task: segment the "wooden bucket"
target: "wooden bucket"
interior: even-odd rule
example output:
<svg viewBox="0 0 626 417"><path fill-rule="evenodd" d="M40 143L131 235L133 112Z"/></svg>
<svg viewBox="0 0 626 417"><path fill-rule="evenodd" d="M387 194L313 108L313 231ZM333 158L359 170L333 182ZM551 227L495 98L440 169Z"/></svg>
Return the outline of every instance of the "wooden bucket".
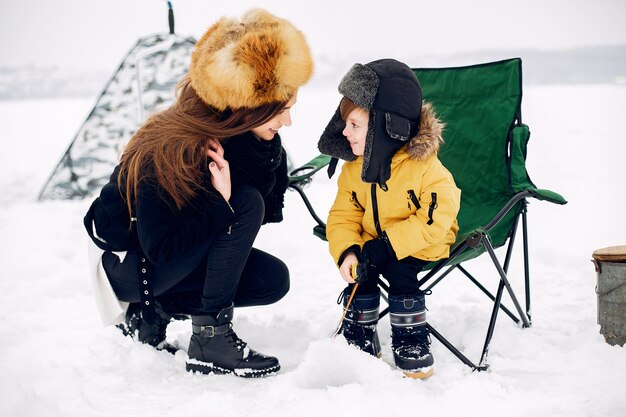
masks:
<svg viewBox="0 0 626 417"><path fill-rule="evenodd" d="M608 344L623 346L626 341L626 245L599 249L593 252L592 256L597 274L597 283L596 288L598 311L598 323L600 327L600 331Z"/></svg>

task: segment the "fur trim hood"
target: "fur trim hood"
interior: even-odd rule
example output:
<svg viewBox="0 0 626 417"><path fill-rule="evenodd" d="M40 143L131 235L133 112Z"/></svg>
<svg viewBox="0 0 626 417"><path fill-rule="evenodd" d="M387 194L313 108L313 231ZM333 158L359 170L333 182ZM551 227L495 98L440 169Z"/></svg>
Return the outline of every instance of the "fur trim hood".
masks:
<svg viewBox="0 0 626 417"><path fill-rule="evenodd" d="M196 44L193 52L189 73L192 87L206 104L220 111L230 108L253 108L274 102L286 102L296 93L297 89L309 80L313 72L313 60L304 35L288 21L277 17L261 9L252 9L243 15L241 20L224 17L212 26Z"/></svg>
<svg viewBox="0 0 626 417"><path fill-rule="evenodd" d="M385 190L390 174L390 165L392 157L400 148L405 147L410 158L422 160L437 154L442 141L443 123L438 120L430 104L422 101L421 87L414 73L406 64L390 59L382 59L365 65L355 64L340 82L339 91L342 95L369 112L368 130L366 135L361 178L364 182L377 183ZM332 157L349 161L357 160L357 156L353 154L349 143L342 133L345 125L338 107L318 142L318 147L321 152ZM331 164L331 174L335 164Z"/></svg>
<svg viewBox="0 0 626 417"><path fill-rule="evenodd" d="M424 160L438 153L440 145L443 143L443 131L445 124L438 119L434 110L431 104L427 102L423 102L420 118L419 129L418 134L410 140L407 145L406 150L410 158L418 160Z"/></svg>

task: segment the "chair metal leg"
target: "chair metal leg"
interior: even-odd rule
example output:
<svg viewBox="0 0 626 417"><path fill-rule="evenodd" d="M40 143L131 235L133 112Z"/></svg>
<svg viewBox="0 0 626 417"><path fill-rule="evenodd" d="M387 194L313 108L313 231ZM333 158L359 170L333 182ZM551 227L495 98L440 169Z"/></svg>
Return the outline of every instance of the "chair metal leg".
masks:
<svg viewBox="0 0 626 417"><path fill-rule="evenodd" d="M452 344L446 339L438 332L427 322L426 325L432 335L438 340L452 353L461 361L468 366L474 370L483 371L488 369L488 365L479 364L479 365L474 364L471 360L464 355Z"/></svg>
<svg viewBox="0 0 626 417"><path fill-rule="evenodd" d="M458 269L473 283L489 298L493 301L496 302L496 297L468 272L464 267L458 266ZM517 325L521 320L513 314L506 306L500 304L499 306Z"/></svg>
<svg viewBox="0 0 626 417"><path fill-rule="evenodd" d="M499 274L501 279L504 284L519 315L522 321L524 327L529 327L530 325L527 318L520 305L512 289L505 272L502 268L495 255L494 250L491 244L487 238L485 238L484 243L485 247L495 266Z"/></svg>
<svg viewBox="0 0 626 417"><path fill-rule="evenodd" d="M497 317L498 310L500 309L502 293L505 287L517 311L524 327L529 327L530 325L509 283L506 273L498 261L491 243L486 235L482 235L482 242L490 257L500 276L500 280L496 297L494 304L482 354L480 364L482 365L485 363L487 356Z"/></svg>
<svg viewBox="0 0 626 417"><path fill-rule="evenodd" d="M325 228L325 223L317 214L311 204L308 198L302 189L298 186L294 184L290 184L288 187L298 192L302 199L309 212L316 222L320 226Z"/></svg>
<svg viewBox="0 0 626 417"><path fill-rule="evenodd" d="M501 298L503 293L504 285L503 281L500 280L497 291L487 332L479 364L484 366L486 362L490 343L493 335L497 318L498 311L501 304Z"/></svg>
<svg viewBox="0 0 626 417"><path fill-rule="evenodd" d="M422 290L425 292L429 291L436 285L451 272L459 266L460 265L456 265L449 267L445 272L435 279L435 281L429 285L426 289Z"/></svg>
<svg viewBox="0 0 626 417"><path fill-rule="evenodd" d="M528 241L527 218L527 202L523 206L521 214L522 216L523 247L524 259L525 290L526 313L527 319L528 317L529 326L532 325L531 312L530 280L529 263Z"/></svg>
<svg viewBox="0 0 626 417"><path fill-rule="evenodd" d="M516 237L517 229L519 222L519 213L515 218L512 228L508 246L503 265L503 269L507 274L511 258Z"/></svg>
<svg viewBox="0 0 626 417"><path fill-rule="evenodd" d="M467 242L463 242L454 249L451 252L449 257L438 262L433 269L432 269L422 278L418 280L418 285L420 289L427 282L431 279L450 263L457 255L465 250L468 246ZM452 270L450 269L443 274L447 275ZM427 290L433 287L436 284L432 284ZM437 279L438 282L441 279ZM454 266L450 267L453 268Z"/></svg>

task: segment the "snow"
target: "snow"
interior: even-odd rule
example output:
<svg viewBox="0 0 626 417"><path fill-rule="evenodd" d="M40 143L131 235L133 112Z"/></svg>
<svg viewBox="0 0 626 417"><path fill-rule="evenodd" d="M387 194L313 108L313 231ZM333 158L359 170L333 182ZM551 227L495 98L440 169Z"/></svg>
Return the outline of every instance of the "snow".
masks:
<svg viewBox="0 0 626 417"><path fill-rule="evenodd" d="M256 246L282 258L290 268L292 281L290 293L275 305L235 310L234 329L256 351L280 357L281 371L273 377L250 380L229 376L191 374L185 371L185 355L182 350L173 356L123 337L115 327L101 327L87 272L87 237L81 222L90 200L36 202L36 196L94 101L82 99L62 99L31 101L0 101L2 151L0 155L0 344L0 416L222 416L304 416L337 415L378 416L416 414L441 416L626 416L626 349L606 344L598 329L595 291L596 275L590 259L594 249L626 243L625 140L626 87L611 85L556 85L525 87L524 120L532 128L527 161L532 180L540 187L558 191L570 201L565 207L532 200L529 209L533 327L523 330L501 313L489 353L490 370L473 373L435 340L432 345L436 362L434 376L424 381L406 379L393 365L388 317L379 324L383 355L377 360L345 344L343 337L330 338L342 313L335 301L343 285L324 243L311 234L314 223L296 193L288 192L284 223L263 227ZM460 274L451 274L427 297L428 321L476 362L480 354L490 312L490 302ZM293 126L281 134L295 162L304 163L317 154L316 140L337 105L337 93L304 88L300 93ZM306 191L323 218L333 200L335 184L321 171ZM191 334L190 322L175 322L168 328L168 341L185 349ZM486 272L489 289L498 285L485 255L469 264L471 272ZM513 286L521 295L521 245L517 244L511 269Z"/></svg>

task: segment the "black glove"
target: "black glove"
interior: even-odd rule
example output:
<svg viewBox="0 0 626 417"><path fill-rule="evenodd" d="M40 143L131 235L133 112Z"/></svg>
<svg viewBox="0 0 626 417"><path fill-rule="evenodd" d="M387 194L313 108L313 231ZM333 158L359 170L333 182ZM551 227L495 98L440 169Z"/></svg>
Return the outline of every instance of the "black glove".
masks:
<svg viewBox="0 0 626 417"><path fill-rule="evenodd" d="M397 259L394 251L385 232L380 236L365 243L358 257L357 276L357 283L362 284L370 278L377 279L379 274L383 273L391 262Z"/></svg>

